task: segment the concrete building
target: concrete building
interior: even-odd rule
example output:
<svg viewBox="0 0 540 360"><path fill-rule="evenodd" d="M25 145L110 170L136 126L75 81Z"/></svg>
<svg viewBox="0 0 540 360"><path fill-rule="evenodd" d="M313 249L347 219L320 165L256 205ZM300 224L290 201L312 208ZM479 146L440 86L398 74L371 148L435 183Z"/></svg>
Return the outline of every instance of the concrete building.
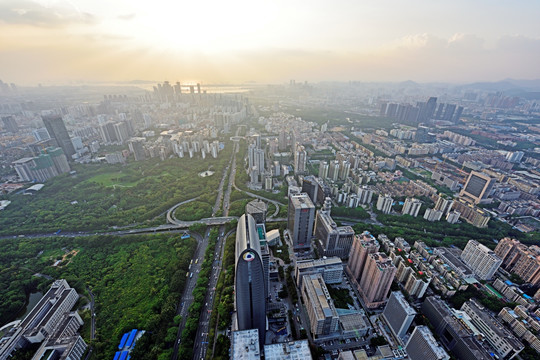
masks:
<svg viewBox="0 0 540 360"><path fill-rule="evenodd" d="M296 261L295 273L296 283L299 288L302 288L303 276L317 273L321 273L326 284L338 284L342 282L343 276L343 264L340 258L336 257L332 257L328 258L303 260Z"/></svg>
<svg viewBox="0 0 540 360"><path fill-rule="evenodd" d="M420 200L413 198L407 198L404 203L402 210L402 214L406 215L410 215L414 217L418 216L422 203Z"/></svg>
<svg viewBox="0 0 540 360"><path fill-rule="evenodd" d="M506 270L519 276L525 281L534 285L540 284L540 248L536 246L527 246L514 239L509 238L505 238L500 240L494 251L502 260L502 265Z"/></svg>
<svg viewBox="0 0 540 360"><path fill-rule="evenodd" d="M24 158L13 162L14 167L21 181L31 181L44 182L60 174L71 171L68 161L61 148L57 147L55 148L46 148L42 153L35 157Z"/></svg>
<svg viewBox="0 0 540 360"><path fill-rule="evenodd" d="M76 152L74 148L66 128L63 120L61 116L57 115L53 115L49 116L41 116L46 129L49 134L56 142L56 146L59 146L63 151L69 161L71 161L73 156Z"/></svg>
<svg viewBox="0 0 540 360"><path fill-rule="evenodd" d="M413 320L417 313L406 300L402 293L398 291L392 293L383 311L382 315L394 335L399 339L403 339Z"/></svg>
<svg viewBox="0 0 540 360"><path fill-rule="evenodd" d="M264 267L258 235L255 221L251 215L242 215L238 221L236 237L235 260L235 302L237 314L238 330L258 329L259 345L262 346L265 340L266 320L266 305L267 283L264 273Z"/></svg>
<svg viewBox="0 0 540 360"><path fill-rule="evenodd" d="M273 344L264 346L264 350L265 360L311 360L312 358L309 346L308 340L299 340L297 341L289 341L291 342Z"/></svg>
<svg viewBox="0 0 540 360"><path fill-rule="evenodd" d="M311 246L311 242L313 229L315 210L315 206L307 194L302 193L300 194L292 194L289 196L288 217L288 229L291 231L293 248L296 249L309 249Z"/></svg>
<svg viewBox="0 0 540 360"><path fill-rule="evenodd" d="M230 358L232 360L257 360L261 359L261 355L259 343L259 334L257 329L247 329L249 330L232 331L231 341Z"/></svg>
<svg viewBox="0 0 540 360"><path fill-rule="evenodd" d="M326 179L328 178L329 170L329 165L327 161L321 161L319 164L319 170L318 177L322 179Z"/></svg>
<svg viewBox="0 0 540 360"><path fill-rule="evenodd" d="M306 307L310 323L310 330L313 337L316 338L322 335L326 335L334 333L338 331L339 319L337 312L332 299L326 286L322 275L318 273L304 276L301 294Z"/></svg>
<svg viewBox="0 0 540 360"><path fill-rule="evenodd" d="M493 360L492 351L479 342L473 330L469 328L467 323L461 319L439 298L432 296L426 298L421 307L421 311L428 319L434 328L434 332L439 336L441 342L457 359L470 360Z"/></svg>
<svg viewBox="0 0 540 360"><path fill-rule="evenodd" d="M501 358L506 359L514 358L524 347L522 343L512 335L510 331L506 330L502 324L487 312L475 299L471 299L463 304L461 310L470 316L472 322L482 333L490 344L497 352Z"/></svg>
<svg viewBox="0 0 540 360"><path fill-rule="evenodd" d="M405 347L405 349L411 360L447 360L451 358L446 351L438 344L433 335L427 326L416 326Z"/></svg>
<svg viewBox="0 0 540 360"><path fill-rule="evenodd" d="M347 269L349 273L356 283L360 282L366 261L369 254L375 253L379 251L380 246L378 242L373 235L366 231L359 235L355 235L353 242L347 265Z"/></svg>
<svg viewBox="0 0 540 360"><path fill-rule="evenodd" d="M454 202L452 209L460 213L461 218L474 226L481 228L487 227L490 217L486 211L474 206L474 204L463 199L458 198Z"/></svg>
<svg viewBox="0 0 540 360"><path fill-rule="evenodd" d="M368 255L362 276L359 285L359 291L367 308L376 308L385 304L388 298L388 293L396 271L395 267L392 263L391 259L383 253L378 252L373 254Z"/></svg>
<svg viewBox="0 0 540 360"><path fill-rule="evenodd" d="M314 236L317 240L316 245L318 248L321 255L326 256L336 256L342 259L346 259L349 255L353 240L354 235L354 231L351 226L340 226L339 228L330 216L331 206L330 198L326 198L323 208L317 212L314 230Z"/></svg>
<svg viewBox="0 0 540 360"><path fill-rule="evenodd" d="M477 171L472 171L469 176L462 191L461 191L459 196L469 198L473 203L477 204L482 203L486 201L496 181L496 180L485 174Z"/></svg>
<svg viewBox="0 0 540 360"><path fill-rule="evenodd" d="M442 211L428 208L425 212L423 217L424 219L432 222L440 220L443 214Z"/></svg>
<svg viewBox="0 0 540 360"><path fill-rule="evenodd" d="M463 262L468 265L475 274L477 276L482 280L490 280L503 261L490 249L474 240L469 240L461 255Z"/></svg>
<svg viewBox="0 0 540 360"><path fill-rule="evenodd" d="M143 145L146 140L145 138L141 137L134 137L128 140L128 147L130 151L134 155L135 161L139 161L144 160L146 159L146 155L145 150Z"/></svg>
<svg viewBox="0 0 540 360"><path fill-rule="evenodd" d="M380 193L376 206L377 209L385 214L389 214L391 212L392 208L393 200L391 196L387 194L382 195Z"/></svg>
<svg viewBox="0 0 540 360"><path fill-rule="evenodd" d="M449 212L452 207L454 201L450 199L448 199L445 195L441 194L440 193L434 207L434 210L438 210L442 212L444 216L445 215Z"/></svg>
<svg viewBox="0 0 540 360"><path fill-rule="evenodd" d="M246 213L252 216L257 224L264 224L266 221L267 210L268 208L267 204L263 201L259 199L257 199L250 201L246 206L246 210L245 208Z"/></svg>
<svg viewBox="0 0 540 360"><path fill-rule="evenodd" d="M458 222L460 217L461 217L461 213L458 211L450 211L446 216L446 221L451 224L454 224Z"/></svg>
<svg viewBox="0 0 540 360"><path fill-rule="evenodd" d="M307 193L311 200L315 205L318 201L318 193L319 185L317 179L313 176L307 176L303 178L302 185L302 193Z"/></svg>
<svg viewBox="0 0 540 360"><path fill-rule="evenodd" d="M2 119L3 124L4 128L5 131L11 133L15 134L18 130L18 125L14 117L12 116L3 116Z"/></svg>
<svg viewBox="0 0 540 360"><path fill-rule="evenodd" d="M64 352L68 349L75 349L75 353L80 353L80 349L84 346L83 353L86 348L84 341L80 342L78 338L77 330L82 324L81 318L77 315L69 312L79 298L75 289L71 288L65 279L54 281L51 287L33 308L22 320L18 325L14 327L0 339L0 359L7 359L14 350L25 347L29 344L35 344L44 342L48 344L52 338L59 340L65 345L64 350L58 352ZM72 359L77 360L81 358L73 356Z"/></svg>

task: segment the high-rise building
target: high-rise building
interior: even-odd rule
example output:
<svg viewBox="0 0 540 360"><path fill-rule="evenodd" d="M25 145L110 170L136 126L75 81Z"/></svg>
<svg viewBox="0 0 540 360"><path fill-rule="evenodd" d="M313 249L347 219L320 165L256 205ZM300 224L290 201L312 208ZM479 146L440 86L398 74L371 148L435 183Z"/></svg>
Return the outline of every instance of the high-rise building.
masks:
<svg viewBox="0 0 540 360"><path fill-rule="evenodd" d="M388 194L384 194L384 195L380 194L376 205L377 210L381 211L385 214L389 214L390 213L392 209L393 201L392 197Z"/></svg>
<svg viewBox="0 0 540 360"><path fill-rule="evenodd" d="M268 209L267 204L263 201L259 199L255 199L246 204L246 214L248 214L252 216L257 224L263 224L266 222L266 218L267 210Z"/></svg>
<svg viewBox="0 0 540 360"><path fill-rule="evenodd" d="M328 335L338 331L339 322L339 318L338 314L323 278L321 274L318 273L304 276L301 294L306 307L310 323L310 329L313 337L317 338L322 335Z"/></svg>
<svg viewBox="0 0 540 360"><path fill-rule="evenodd" d="M461 255L461 258L481 280L490 280L502 263L502 259L497 256L493 251L475 240L469 240Z"/></svg>
<svg viewBox="0 0 540 360"><path fill-rule="evenodd" d="M24 158L13 162L14 167L21 181L33 181L44 182L60 174L68 172L71 170L66 157L61 148L51 148L44 149L42 153L35 157Z"/></svg>
<svg viewBox="0 0 540 360"><path fill-rule="evenodd" d="M256 223L251 215L242 215L238 221L236 238L235 259L235 302L237 314L238 330L258 329L259 333L259 345L262 347L265 341L266 317L266 300L265 295L267 291L259 240L256 227Z"/></svg>
<svg viewBox="0 0 540 360"><path fill-rule="evenodd" d="M335 161L331 161L329 165L328 178L333 181L337 181L339 176L339 174L340 164L338 160L333 160Z"/></svg>
<svg viewBox="0 0 540 360"><path fill-rule="evenodd" d="M458 211L449 211L446 217L446 221L451 224L453 224L457 223L461 215L462 214Z"/></svg>
<svg viewBox="0 0 540 360"><path fill-rule="evenodd" d="M294 173L297 174L302 174L306 172L306 170L307 154L303 145L298 145L295 150L294 155Z"/></svg>
<svg viewBox="0 0 540 360"><path fill-rule="evenodd" d="M540 248L533 246L528 247L515 239L505 238L500 240L494 251L496 255L502 259L502 266L508 271L517 275L526 282L535 286L540 284Z"/></svg>
<svg viewBox="0 0 540 360"><path fill-rule="evenodd" d="M143 145L146 140L145 138L141 137L134 137L128 140L128 147L130 151L130 152L134 154L135 161L145 160L146 156L145 150Z"/></svg>
<svg viewBox="0 0 540 360"><path fill-rule="evenodd" d="M16 133L18 130L18 125L14 117L12 116L4 116L3 118L2 116L2 120L4 128L7 132L14 133Z"/></svg>
<svg viewBox="0 0 540 360"><path fill-rule="evenodd" d="M329 166L327 161L321 161L319 164L319 170L318 177L322 179L326 179L328 176L329 170Z"/></svg>
<svg viewBox="0 0 540 360"><path fill-rule="evenodd" d="M343 274L343 264L340 258L336 257L331 257L329 258L325 258L313 260L314 259L306 260L300 260L296 261L295 273L296 283L299 288L302 288L303 276L317 273L321 273L326 284L338 284L342 282Z"/></svg>
<svg viewBox="0 0 540 360"><path fill-rule="evenodd" d="M311 241L312 237L315 211L315 207L308 195L304 193L292 194L289 196L288 215L288 228L292 236L292 241L294 249L309 248L311 247Z"/></svg>
<svg viewBox="0 0 540 360"><path fill-rule="evenodd" d="M428 208L425 212L423 217L424 219L432 222L435 221L439 221L441 218L443 214L442 211Z"/></svg>
<svg viewBox="0 0 540 360"><path fill-rule="evenodd" d="M46 129L50 136L55 140L57 144L64 152L64 153L70 162L73 156L76 152L74 148L66 128L63 120L61 116L57 115L52 115L50 116L42 116L43 121Z"/></svg>
<svg viewBox="0 0 540 360"><path fill-rule="evenodd" d="M316 204L318 196L317 196L319 186L318 182L315 177L310 175L303 178L302 187L302 192L308 194L308 195L314 204Z"/></svg>
<svg viewBox="0 0 540 360"><path fill-rule="evenodd" d="M342 259L348 258L354 236L354 230L349 226L342 226L338 227L331 217L330 212L331 205L330 198L326 198L324 207L317 212L314 231L314 235L317 239L316 245L323 256L336 256Z"/></svg>
<svg viewBox="0 0 540 360"><path fill-rule="evenodd" d="M435 210L441 211L443 216L447 214L450 210L452 207L454 201L450 199L448 199L445 195L441 194L439 194L438 198L435 204L434 209Z"/></svg>
<svg viewBox="0 0 540 360"><path fill-rule="evenodd" d="M405 347L406 352L411 360L447 360L451 358L446 351L440 346L427 326L416 326Z"/></svg>
<svg viewBox="0 0 540 360"><path fill-rule="evenodd" d="M402 210L402 214L406 215L410 215L414 217L418 216L422 203L420 200L413 198L406 198Z"/></svg>
<svg viewBox="0 0 540 360"><path fill-rule="evenodd" d="M417 314L413 307L412 308L400 291L391 292L391 295L386 305L382 314L386 322L389 326L393 334L399 339L403 339L415 316Z"/></svg>
<svg viewBox="0 0 540 360"><path fill-rule="evenodd" d="M368 255L379 251L380 245L373 235L366 231L361 234L354 237L347 265L347 270L355 282L360 282L367 258Z"/></svg>
<svg viewBox="0 0 540 360"><path fill-rule="evenodd" d="M477 207L472 203L461 198L457 198L454 202L452 209L460 213L460 217L465 220L469 223L476 227L483 228L487 227L490 217L489 213L486 211Z"/></svg>
<svg viewBox="0 0 540 360"><path fill-rule="evenodd" d="M391 260L386 254L380 252L372 254L368 254L358 289L363 299L364 303L367 308L376 308L385 304L388 298L388 293L396 271L396 269Z"/></svg>
<svg viewBox="0 0 540 360"><path fill-rule="evenodd" d="M460 196L468 198L476 204L483 203L488 197L496 181L496 180L485 174L480 172L475 171L471 171L463 189L460 193Z"/></svg>

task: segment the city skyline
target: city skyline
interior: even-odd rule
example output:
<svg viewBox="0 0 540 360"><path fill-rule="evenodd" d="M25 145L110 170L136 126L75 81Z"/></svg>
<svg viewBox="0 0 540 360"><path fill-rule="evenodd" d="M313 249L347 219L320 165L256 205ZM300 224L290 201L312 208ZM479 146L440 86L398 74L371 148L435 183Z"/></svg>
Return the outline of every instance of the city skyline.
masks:
<svg viewBox="0 0 540 360"><path fill-rule="evenodd" d="M74 82L149 80L170 78L209 83L256 82L283 82L293 78L302 81L389 81L452 82L496 81L508 78L525 79L540 79L540 69L535 65L540 58L540 30L536 24L535 15L540 9L540 4L530 1L509 4L501 1L472 3L460 1L444 4L418 0L405 3L393 0L356 2L343 1L330 3L321 1L287 3L283 1L261 4L240 0L231 2L179 3L172 5L159 0L150 5L141 1L108 3L104 1L19 1L5 0L0 2L0 67L7 70L0 77L5 81L34 86L41 82L45 85L62 84Z"/></svg>

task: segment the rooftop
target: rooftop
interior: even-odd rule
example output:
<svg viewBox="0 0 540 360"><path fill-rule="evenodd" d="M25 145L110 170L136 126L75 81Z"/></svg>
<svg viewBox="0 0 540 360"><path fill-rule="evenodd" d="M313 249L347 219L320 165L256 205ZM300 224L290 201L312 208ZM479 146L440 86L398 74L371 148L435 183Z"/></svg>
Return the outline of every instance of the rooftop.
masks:
<svg viewBox="0 0 540 360"><path fill-rule="evenodd" d="M232 359L249 360L260 360L260 354L258 329L248 329L250 330L234 331L232 334L231 348L232 354Z"/></svg>

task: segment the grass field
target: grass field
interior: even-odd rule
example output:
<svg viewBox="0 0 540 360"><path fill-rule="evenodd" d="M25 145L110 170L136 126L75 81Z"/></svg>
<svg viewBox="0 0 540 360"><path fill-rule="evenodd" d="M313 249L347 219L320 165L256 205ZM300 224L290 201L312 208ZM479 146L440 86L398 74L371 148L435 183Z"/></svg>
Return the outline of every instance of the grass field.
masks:
<svg viewBox="0 0 540 360"><path fill-rule="evenodd" d="M133 181L127 174L120 171L115 171L115 172L100 174L90 178L85 181L90 182L94 182L102 185L106 187L118 186L127 187L132 187L136 185L141 180Z"/></svg>

